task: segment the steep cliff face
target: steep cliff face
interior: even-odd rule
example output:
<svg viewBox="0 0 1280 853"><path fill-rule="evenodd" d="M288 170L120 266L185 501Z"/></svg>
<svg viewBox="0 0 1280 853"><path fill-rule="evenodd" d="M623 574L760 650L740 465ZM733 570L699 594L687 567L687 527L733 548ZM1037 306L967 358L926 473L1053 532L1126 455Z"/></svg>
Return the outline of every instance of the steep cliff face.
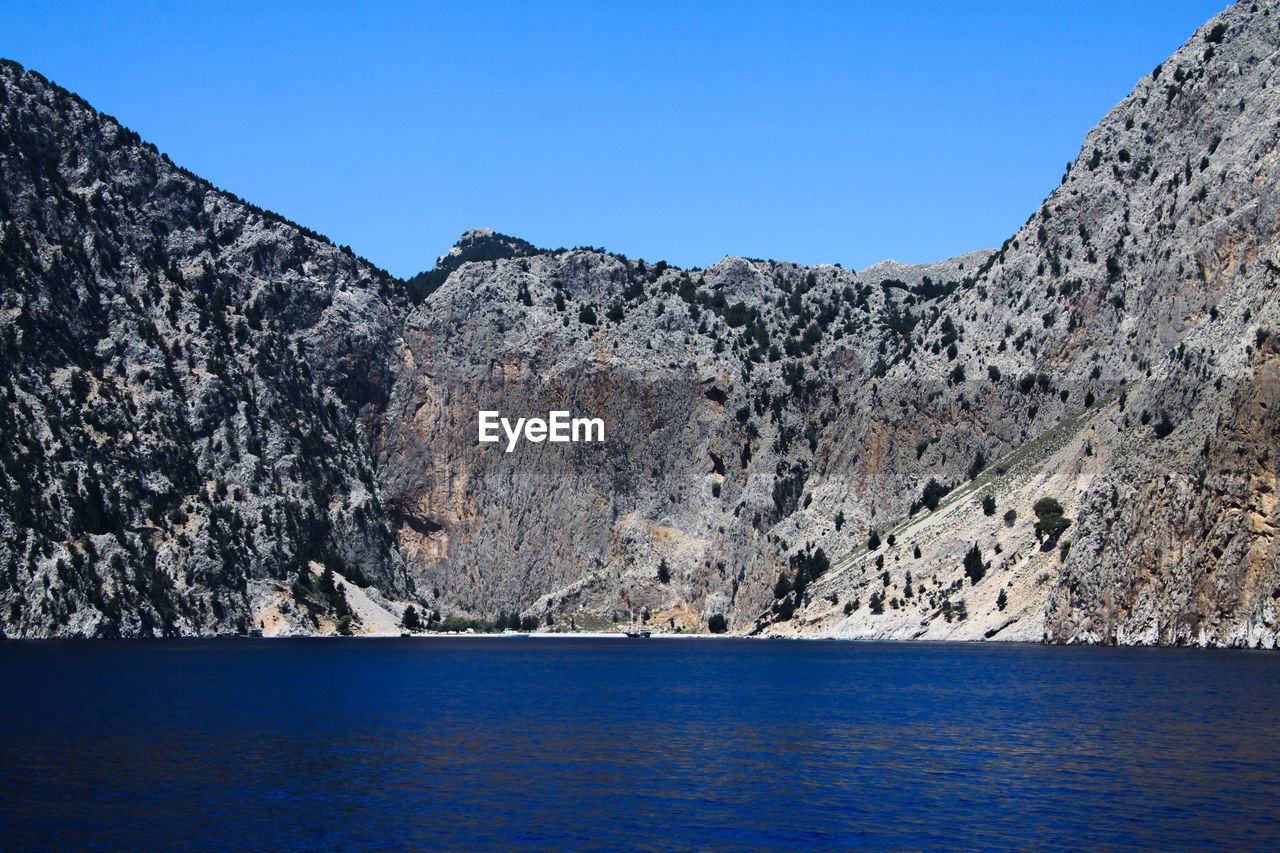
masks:
<svg viewBox="0 0 1280 853"><path fill-rule="evenodd" d="M730 258L708 270L679 271L586 251L502 257L460 267L407 322L405 362L380 463L407 518L400 528L410 571L452 607L481 610L490 602L533 610L648 611L670 626L703 626L722 613L732 629L876 636L1274 644L1276 567L1269 491L1275 468L1267 427L1247 428L1238 400L1266 397L1267 363L1257 343L1276 323L1274 298L1276 106L1271 87L1280 17L1272 4L1234 6L1207 24L1094 128L1060 186L1003 248L923 269L885 263L859 273ZM543 446L507 455L470 435L477 407L541 414L554 402L610 423L610 449ZM1045 495L1057 498L1075 525L1065 533L1037 533L1033 504ZM976 585L963 574L963 558L976 544L989 571ZM870 530L895 531L893 545L867 549ZM814 582L817 548L834 567Z"/></svg>
<svg viewBox="0 0 1280 853"><path fill-rule="evenodd" d="M975 272L985 253L934 266L932 270L886 288L837 267L810 269L772 262L729 259L708 270L683 271L590 251L558 252L464 265L405 322L403 368L389 410L379 465L387 501L400 521L400 539L418 588L440 594L439 608L481 611L495 605L547 615L583 608L613 616L647 612L670 627L700 628L717 614L741 628L772 603L774 581L818 524L827 547L848 548L878 510L904 511L928 462L947 468L937 451L926 463L916 459L916 434L952 421L953 398L927 407L935 422L902 427L913 439L896 443L870 433L896 428L900 409L885 414L862 382L887 371L884 345L955 288L964 267ZM477 442L477 411L495 410L510 418L545 416L554 409L605 420L606 443L504 446ZM886 396L937 392L935 384L885 384ZM979 406L962 417L968 439L981 433ZM844 532L827 530L838 511L850 519ZM952 469L970 464L953 454Z"/></svg>
<svg viewBox="0 0 1280 853"><path fill-rule="evenodd" d="M993 384L1023 390L983 406L1000 425L986 431L986 447L1006 456L938 511L951 525L946 534L923 518L901 521L897 538L922 547L921 559L894 552L881 581L871 553L853 553L847 570L817 586L866 599L874 592L890 603L881 617L810 607L810 629L861 636L1043 637L1054 642L1184 643L1275 646L1280 573L1274 535L1275 426L1271 408L1276 320L1277 100L1273 89L1280 25L1275 4L1238 4L1209 22L1092 130L1062 183L950 308L965 324L957 358L971 378L993 364L1001 377ZM1059 498L1074 525L1058 536L1036 536L1031 507L1043 495ZM960 558L975 544L990 569L973 585L959 571ZM987 494L999 509L985 519L976 509ZM917 580L909 607L905 595L907 570ZM969 620L952 618L963 601ZM1005 523L1006 506L1021 515Z"/></svg>
<svg viewBox="0 0 1280 853"><path fill-rule="evenodd" d="M1023 255L1011 250L993 269L993 282L1012 298L1040 263L1024 247L1049 232L1039 253L1059 257L1064 272L1049 284L1080 279L1075 336L1068 335L1048 354L1077 378L1088 364L1128 381L1128 407L1116 416L1124 429L1114 462L1075 497L1079 526L1050 603L1046 635L1054 641L1200 643L1275 646L1280 572L1274 536L1275 420L1270 411L1276 365L1270 333L1277 328L1277 125L1280 103L1274 88L1280 29L1273 4L1238 4L1208 23L1093 129L1064 184L1022 231ZM1032 311L1054 310L1052 303L1033 299Z"/></svg>
<svg viewBox="0 0 1280 853"><path fill-rule="evenodd" d="M390 388L389 355L396 339L395 318L380 294L386 275L311 234L230 197L179 169L119 124L33 73L6 62L0 69L0 409L0 624L10 636L206 633L246 626L262 584L294 580L310 559L329 563L397 590L405 585L402 565L385 521L367 445Z"/></svg>
<svg viewBox="0 0 1280 853"><path fill-rule="evenodd" d="M546 251L484 229L468 233L433 269L402 284L307 231L207 186L74 97L11 64L0 70L0 167L3 494L0 498L0 619L7 634L202 633L267 622L294 633L333 628L310 574L325 564L369 591L359 601L414 600L427 612L607 623L636 615L668 629L869 637L1275 645L1280 618L1280 565L1275 548L1276 420L1280 379L1276 183L1280 108L1271 85L1280 44L1280 6L1238 4L1208 23L1091 131L1061 185L1003 247L921 267L886 262L860 272L731 257L708 269L682 270L587 249ZM559 411L604 421L604 442L478 442L480 410L515 420Z"/></svg>
<svg viewBox="0 0 1280 853"><path fill-rule="evenodd" d="M1046 638L1058 642L1079 642L1275 646L1280 615L1280 558L1276 543L1277 406L1280 402L1280 360L1270 335L1234 376L1214 378L1213 385L1172 375L1153 382L1143 398L1178 425L1166 438L1125 443L1115 465L1079 496L1080 525L1076 541L1050 602Z"/></svg>

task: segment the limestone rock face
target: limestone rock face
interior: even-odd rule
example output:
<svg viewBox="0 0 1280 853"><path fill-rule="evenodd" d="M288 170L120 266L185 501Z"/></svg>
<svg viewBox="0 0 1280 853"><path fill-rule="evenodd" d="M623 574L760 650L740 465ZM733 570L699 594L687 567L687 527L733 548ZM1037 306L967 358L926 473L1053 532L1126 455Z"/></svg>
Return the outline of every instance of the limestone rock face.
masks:
<svg viewBox="0 0 1280 853"><path fill-rule="evenodd" d="M399 530L411 574L447 608L650 612L672 628L723 613L737 631L1112 642L1274 643L1276 564L1268 491L1275 469L1267 426L1246 429L1237 400L1266 395L1271 349L1258 338L1276 325L1275 188L1274 7L1237 5L1208 23L1093 130L1060 186L1002 248L919 268L886 261L860 273L729 258L709 270L681 271L588 251L506 256L459 267L406 321L406 351L379 468L406 517ZM483 406L528 417L555 405L607 419L609 448L542 445L509 453L474 441L474 413ZM1061 500L1075 524L1059 537L1036 537L1033 504L1046 494ZM818 547L834 567L799 595L774 596L779 574L791 581ZM963 578L962 558L975 543L993 568L977 585ZM931 478L952 490L937 510L911 512ZM871 553L864 544L872 528L895 532L895 544ZM880 592L885 613L871 615L867 601ZM987 495L999 511L980 511Z"/></svg>
<svg viewBox="0 0 1280 853"><path fill-rule="evenodd" d="M247 627L251 581L294 578L312 559L327 561L393 590L403 589L407 578L384 514L368 446L390 393L398 318L383 293L387 276L298 226L250 206L179 169L128 130L34 73L7 62L0 69L0 457L0 624L6 634L32 636L209 633Z"/></svg>
<svg viewBox="0 0 1280 853"><path fill-rule="evenodd" d="M337 612L316 613L314 579L325 565L359 588L352 624L385 632L410 600L425 614L489 617L502 613L579 626L642 619L660 630L710 630L772 635L1275 646L1280 619L1280 570L1275 531L1280 349L1276 90L1280 5L1238 3L1209 22L1094 127L1060 185L1001 248L916 267L887 261L860 272L738 257L689 271L588 249L547 251L483 228L468 232L430 271L401 283L316 235L206 185L76 98L10 63L0 70L0 165L3 496L0 505L0 621L8 635L206 633L257 623L279 634L337 629ZM559 412L603 422L605 441L479 441L481 410L515 421Z"/></svg>

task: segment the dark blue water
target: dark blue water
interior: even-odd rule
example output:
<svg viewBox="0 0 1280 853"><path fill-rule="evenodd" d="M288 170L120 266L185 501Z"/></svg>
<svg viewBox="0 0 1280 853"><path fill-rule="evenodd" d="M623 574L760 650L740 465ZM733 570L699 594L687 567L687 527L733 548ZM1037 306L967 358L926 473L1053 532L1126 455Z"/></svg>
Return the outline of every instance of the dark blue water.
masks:
<svg viewBox="0 0 1280 853"><path fill-rule="evenodd" d="M1280 655L1250 652L976 645L460 638L455 640L262 640L0 643L0 846L9 849L466 849L471 850L1280 849Z"/></svg>

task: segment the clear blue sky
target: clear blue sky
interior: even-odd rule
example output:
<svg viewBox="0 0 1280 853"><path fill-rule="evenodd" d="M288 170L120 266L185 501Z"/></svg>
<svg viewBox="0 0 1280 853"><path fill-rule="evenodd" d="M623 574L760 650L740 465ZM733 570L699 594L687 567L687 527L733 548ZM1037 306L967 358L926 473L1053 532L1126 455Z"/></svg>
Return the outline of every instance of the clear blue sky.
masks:
<svg viewBox="0 0 1280 853"><path fill-rule="evenodd" d="M920 263L1002 243L1056 185L1089 128L1226 1L954 3L436 3L432 4L242 3L67 3L8 0L0 8L0 52L81 95L213 183L325 234L401 276L430 267L467 227L487 226L546 247L590 245L683 266L707 266L730 254L862 267L887 257Z"/></svg>

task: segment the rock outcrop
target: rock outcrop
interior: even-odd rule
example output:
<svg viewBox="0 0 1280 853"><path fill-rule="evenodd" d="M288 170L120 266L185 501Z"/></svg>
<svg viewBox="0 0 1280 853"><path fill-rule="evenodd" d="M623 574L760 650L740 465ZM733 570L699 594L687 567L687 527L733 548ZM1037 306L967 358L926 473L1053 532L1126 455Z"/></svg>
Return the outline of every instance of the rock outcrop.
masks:
<svg viewBox="0 0 1280 853"><path fill-rule="evenodd" d="M920 267L886 262L862 271L736 258L689 271L588 249L547 251L484 229L470 232L428 272L402 283L312 233L206 185L73 96L10 63L0 70L0 167L3 494L0 498L0 621L9 635L203 633L265 624L265 610L285 634L361 626L358 611L341 624L316 573L326 566L396 614L411 600L425 613L604 624L640 618L659 629L782 635L1275 646L1280 625L1280 562L1276 549L1276 406L1280 404L1277 214L1279 6L1238 3L1209 22L1091 130L1061 184L1003 247ZM604 421L605 442L489 444L476 439L481 409L513 419L560 411Z"/></svg>

